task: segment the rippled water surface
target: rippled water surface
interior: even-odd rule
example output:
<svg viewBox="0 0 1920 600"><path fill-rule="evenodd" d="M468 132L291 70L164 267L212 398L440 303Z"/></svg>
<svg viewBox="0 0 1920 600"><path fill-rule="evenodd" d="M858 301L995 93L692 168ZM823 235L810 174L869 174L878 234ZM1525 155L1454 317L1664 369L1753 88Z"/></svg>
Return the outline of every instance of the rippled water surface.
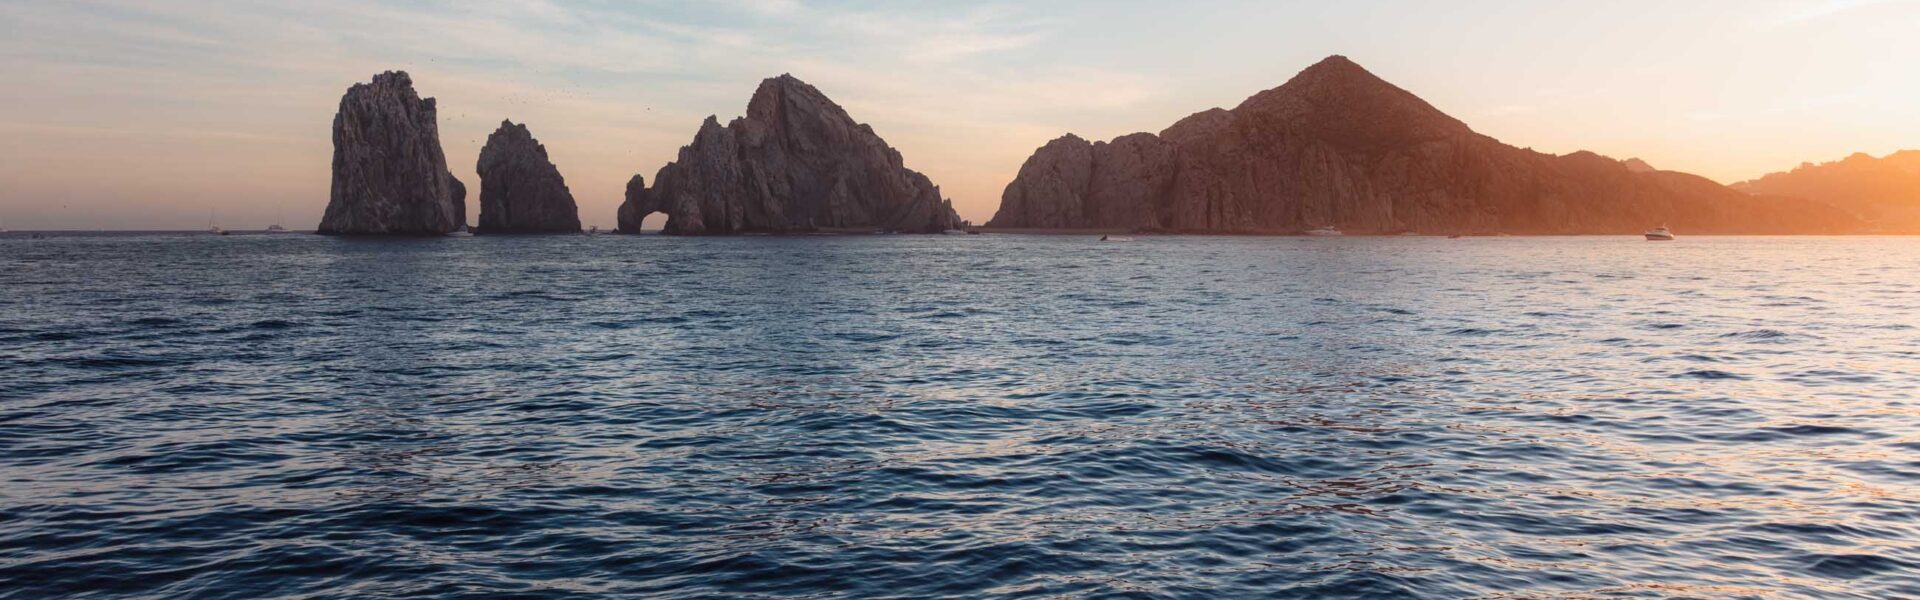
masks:
<svg viewBox="0 0 1920 600"><path fill-rule="evenodd" d="M304 236L106 235L32 239L0 237L0 597L945 597L1920 597L1920 240L1895 238L1686 238L1671 244L1620 238L1291 238L1153 237L1103 245L1084 237L990 235L811 238L536 237L377 241Z"/></svg>

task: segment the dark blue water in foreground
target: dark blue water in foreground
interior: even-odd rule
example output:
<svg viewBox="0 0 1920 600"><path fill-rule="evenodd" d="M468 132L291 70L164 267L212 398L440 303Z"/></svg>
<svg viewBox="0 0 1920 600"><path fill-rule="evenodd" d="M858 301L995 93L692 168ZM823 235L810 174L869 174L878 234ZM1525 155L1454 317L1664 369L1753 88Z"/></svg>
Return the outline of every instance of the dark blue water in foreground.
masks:
<svg viewBox="0 0 1920 600"><path fill-rule="evenodd" d="M901 597L1920 597L1920 238L1688 238L1664 245L1625 238L1364 239L1155 237L1104 245L1076 235L690 239L615 236L364 241L303 236L82 236L0 240L0 597Z"/></svg>

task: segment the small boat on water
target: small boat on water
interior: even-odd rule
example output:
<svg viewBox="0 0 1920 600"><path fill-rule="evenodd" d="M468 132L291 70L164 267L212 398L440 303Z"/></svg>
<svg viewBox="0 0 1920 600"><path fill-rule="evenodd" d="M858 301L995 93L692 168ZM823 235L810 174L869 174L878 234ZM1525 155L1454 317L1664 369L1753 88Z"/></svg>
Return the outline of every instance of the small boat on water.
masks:
<svg viewBox="0 0 1920 600"><path fill-rule="evenodd" d="M292 233L282 226L276 223L268 226L265 230L266 233L274 234L283 233Z"/></svg>
<svg viewBox="0 0 1920 600"><path fill-rule="evenodd" d="M1129 242L1134 241L1132 238L1124 236L1114 236L1104 235L1098 240L1104 242Z"/></svg>
<svg viewBox="0 0 1920 600"><path fill-rule="evenodd" d="M466 225L463 224L460 228L452 232L445 234L448 237L473 237L473 234Z"/></svg>
<svg viewBox="0 0 1920 600"><path fill-rule="evenodd" d="M1654 241L1671 241L1675 240L1675 236L1667 226L1663 226L1644 232L1645 240Z"/></svg>
<svg viewBox="0 0 1920 600"><path fill-rule="evenodd" d="M1344 234L1334 226L1329 225L1305 231L1305 235L1314 236L1341 236Z"/></svg>

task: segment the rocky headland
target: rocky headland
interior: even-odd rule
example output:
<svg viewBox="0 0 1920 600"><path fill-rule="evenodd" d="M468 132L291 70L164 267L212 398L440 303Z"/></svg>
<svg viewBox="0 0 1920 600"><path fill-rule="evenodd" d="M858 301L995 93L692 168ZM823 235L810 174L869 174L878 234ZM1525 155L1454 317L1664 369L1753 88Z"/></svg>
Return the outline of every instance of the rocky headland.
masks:
<svg viewBox="0 0 1920 600"><path fill-rule="evenodd" d="M667 214L666 234L784 233L839 230L862 231L936 232L960 226L960 218L929 178L905 167L900 153L817 89L788 74L764 80L750 99L746 115L722 126L714 116L705 119L690 145L681 148L677 159L658 170L651 189L638 174L630 182L618 216L620 232L637 232L644 217L655 212Z"/></svg>
<svg viewBox="0 0 1920 600"><path fill-rule="evenodd" d="M487 139L475 167L481 180L480 197L479 233L579 233L581 229L576 203L557 168L550 160L545 148L532 135L526 126L506 120Z"/></svg>
<svg viewBox="0 0 1920 600"><path fill-rule="evenodd" d="M1684 233L1841 233L1861 230L1863 224L1849 213L1821 203L1788 198L1750 196L1704 178L1583 152L1558 156L1510 146L1476 132L1417 97L1377 77L1345 57L1333 56L1313 65L1279 87L1256 94L1231 110L1217 108L1189 116L1157 134L1139 133L1095 143L1070 134L1047 143L1024 163L988 226L1000 228L1118 228L1177 232L1290 233L1331 226L1350 233L1626 234L1665 223Z"/></svg>
<svg viewBox="0 0 1920 600"><path fill-rule="evenodd" d="M465 226L465 186L449 172L438 133L435 99L418 96L407 73L392 70L375 76L370 83L354 84L341 99L333 124L333 155L330 199L317 233L341 235L433 235L449 233Z"/></svg>
<svg viewBox="0 0 1920 600"><path fill-rule="evenodd" d="M1879 158L1863 153L1856 153L1841 160L1818 164L1804 163L1791 171L1772 173L1757 179L1733 184L1735 189L1758 195L1791 196L1830 204L1860 215L1876 233L1920 233L1920 150L1904 150Z"/></svg>

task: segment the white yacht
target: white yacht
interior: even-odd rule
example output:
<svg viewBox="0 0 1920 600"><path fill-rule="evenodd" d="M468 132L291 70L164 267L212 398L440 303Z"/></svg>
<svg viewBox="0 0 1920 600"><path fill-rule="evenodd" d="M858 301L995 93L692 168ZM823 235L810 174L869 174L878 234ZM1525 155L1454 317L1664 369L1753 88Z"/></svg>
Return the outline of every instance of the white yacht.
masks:
<svg viewBox="0 0 1920 600"><path fill-rule="evenodd" d="M1644 232L1645 238L1650 241L1671 241L1675 239L1675 236L1667 226L1663 226Z"/></svg>
<svg viewBox="0 0 1920 600"><path fill-rule="evenodd" d="M1331 224L1303 232L1307 235L1312 236L1340 236L1344 234Z"/></svg>
<svg viewBox="0 0 1920 600"><path fill-rule="evenodd" d="M444 234L448 237L471 237L474 235L464 223L457 230Z"/></svg>

